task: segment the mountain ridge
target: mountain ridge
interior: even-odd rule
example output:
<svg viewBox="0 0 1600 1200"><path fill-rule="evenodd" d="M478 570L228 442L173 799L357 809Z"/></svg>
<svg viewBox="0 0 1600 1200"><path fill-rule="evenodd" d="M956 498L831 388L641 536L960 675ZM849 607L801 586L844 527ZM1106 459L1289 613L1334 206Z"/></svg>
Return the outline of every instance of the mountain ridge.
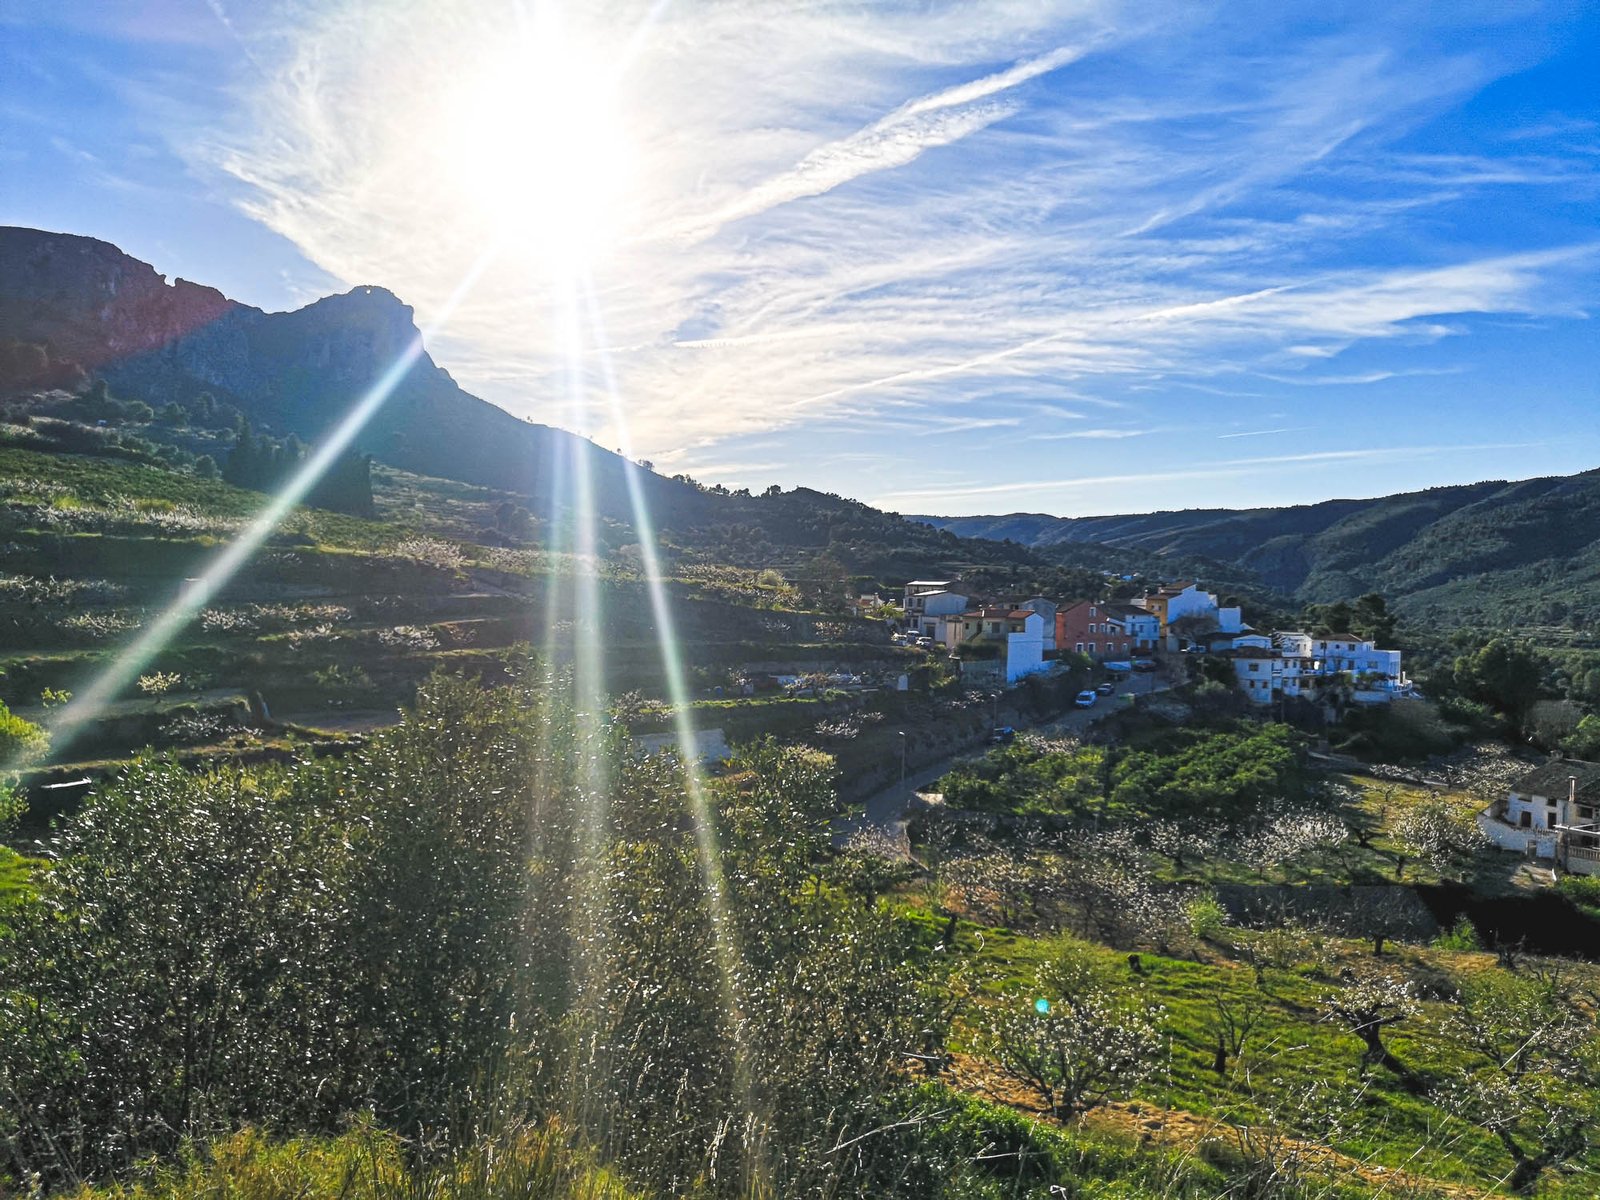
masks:
<svg viewBox="0 0 1600 1200"><path fill-rule="evenodd" d="M47 345L52 358L68 359L105 378L114 391L157 403L191 400L203 391L240 408L257 425L312 441L331 430L420 337L412 309L386 288L366 284L286 312L269 312L230 299L214 288L177 278L171 284L156 269L101 239L12 226L0 228L0 336ZM526 494L541 511L560 507L560 494L581 462L607 515L626 515L626 460L569 431L525 421L462 389L423 349L356 436L355 448L402 469ZM647 501L664 511L703 507L702 493L690 485L640 470Z"/></svg>
<svg viewBox="0 0 1600 1200"><path fill-rule="evenodd" d="M925 515L910 517L964 537L1008 539L1045 554L1086 542L1163 557L1206 558L1229 564L1269 587L1305 602L1328 602L1377 590L1391 596L1409 615L1480 624L1548 623L1579 628L1600 618L1600 472L1600 467L1573 475L1450 485L1366 499L1335 499L1304 505L1242 509L1196 509L1067 518L1025 513L949 518Z"/></svg>
<svg viewBox="0 0 1600 1200"><path fill-rule="evenodd" d="M108 242L84 236L0 226L0 338L45 345L50 359L103 377L115 394L159 407L175 400L186 405L204 392L242 412L258 430L313 442L335 425L420 338L412 309L382 285L362 285L277 314L231 300L215 289L167 277ZM391 394L356 435L355 446L380 462L418 474L485 486L526 497L530 511L545 518L572 509L577 473L586 470L597 515L634 525L629 475L638 483L661 541L715 550L719 561L764 565L831 553L868 574L924 573L954 562L986 568L1057 568L1027 551L956 539L852 500L801 487L779 496L753 496L656 474L565 430L524 421L461 389L423 348Z"/></svg>
<svg viewBox="0 0 1600 1200"><path fill-rule="evenodd" d="M1197 570L1222 583L1257 583L1302 601L1328 601L1381 590L1409 615L1444 622L1498 625L1535 622L1577 628L1600 618L1600 470L1517 481L1490 480L1364 499L1340 498L1280 508L1211 508L1067 518L1038 514L904 518L964 538L1019 543L1014 551L927 540L896 515L800 488L779 506L640 469L577 434L522 420L461 388L422 348L355 439L356 448L395 468L520 493L535 513L552 514L571 506L572 479L586 470L598 514L630 522L629 473L638 480L659 530L689 531L724 550L842 547L864 539L887 552L869 556L881 567L916 569L913 560L1034 561L1080 570L1117 569L1121 555L1157 570ZM99 238L0 226L0 337L47 345L52 359L72 361L102 376L115 391L154 404L191 401L203 391L238 407L258 426L313 442L330 431L420 339L412 309L382 285L363 285L278 314L243 304L206 285L173 279Z"/></svg>

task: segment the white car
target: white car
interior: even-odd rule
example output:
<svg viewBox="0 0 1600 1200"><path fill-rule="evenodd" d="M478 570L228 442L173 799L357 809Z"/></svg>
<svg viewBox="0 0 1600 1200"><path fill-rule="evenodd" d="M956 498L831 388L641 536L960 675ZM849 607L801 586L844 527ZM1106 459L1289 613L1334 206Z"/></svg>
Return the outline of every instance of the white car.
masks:
<svg viewBox="0 0 1600 1200"><path fill-rule="evenodd" d="M1079 692L1075 700L1075 705L1080 708L1090 708L1094 707L1098 699L1097 693L1092 689Z"/></svg>

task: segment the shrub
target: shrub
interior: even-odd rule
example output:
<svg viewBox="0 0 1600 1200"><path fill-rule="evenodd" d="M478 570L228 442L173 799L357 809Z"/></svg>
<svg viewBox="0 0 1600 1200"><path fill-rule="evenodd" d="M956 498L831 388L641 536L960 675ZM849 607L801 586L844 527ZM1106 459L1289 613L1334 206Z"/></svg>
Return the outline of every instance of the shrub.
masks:
<svg viewBox="0 0 1600 1200"><path fill-rule="evenodd" d="M1575 904L1592 911L1600 912L1600 876L1563 875L1558 884L1559 892Z"/></svg>
<svg viewBox="0 0 1600 1200"><path fill-rule="evenodd" d="M303 1200L308 1197L340 1197L344 1200L412 1200L423 1196L466 1200L624 1200L636 1195L582 1152L558 1124L517 1128L479 1141L442 1161L418 1162L407 1156L402 1139L365 1122L335 1138L302 1137L276 1142L249 1128L203 1147L188 1147L175 1163L155 1167L128 1183L85 1187L71 1194L73 1200L186 1200L197 1197L230 1197L234 1200Z"/></svg>
<svg viewBox="0 0 1600 1200"><path fill-rule="evenodd" d="M0 768L29 760L43 754L49 743L49 734L37 725L11 712L4 702L0 700Z"/></svg>
<svg viewBox="0 0 1600 1200"><path fill-rule="evenodd" d="M1198 940L1215 940L1229 923L1228 913L1213 894L1208 893L1189 902L1185 907L1185 914L1191 936Z"/></svg>
<svg viewBox="0 0 1600 1200"><path fill-rule="evenodd" d="M1442 932L1434 939L1433 947L1438 950L1454 952L1469 952L1480 951L1483 947L1481 939L1475 927L1467 917L1461 916L1451 928Z"/></svg>
<svg viewBox="0 0 1600 1200"><path fill-rule="evenodd" d="M465 556L458 545L436 538L420 536L407 539L396 544L394 551L397 555L430 565L446 571L459 572L466 562Z"/></svg>
<svg viewBox="0 0 1600 1200"><path fill-rule="evenodd" d="M136 685L142 694L155 698L162 696L178 687L182 678L177 674L157 671L139 676Z"/></svg>

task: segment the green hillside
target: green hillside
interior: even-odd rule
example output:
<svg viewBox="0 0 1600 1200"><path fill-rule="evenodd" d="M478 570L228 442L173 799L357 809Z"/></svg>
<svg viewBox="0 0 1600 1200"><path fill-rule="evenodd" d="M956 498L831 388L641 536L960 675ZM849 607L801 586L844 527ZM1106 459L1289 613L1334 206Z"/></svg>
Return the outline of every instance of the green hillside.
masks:
<svg viewBox="0 0 1600 1200"><path fill-rule="evenodd" d="M1580 631L1600 618L1600 470L1577 475L1510 482L1494 481L1360 500L1334 500L1314 505L1244 510L1204 510L1083 518L1059 518L1041 514L919 519L961 536L1011 540L1049 555L1073 552L1080 542L1098 543L1155 556L1214 559L1296 599L1320 603L1379 590L1408 618L1437 626L1551 625Z"/></svg>

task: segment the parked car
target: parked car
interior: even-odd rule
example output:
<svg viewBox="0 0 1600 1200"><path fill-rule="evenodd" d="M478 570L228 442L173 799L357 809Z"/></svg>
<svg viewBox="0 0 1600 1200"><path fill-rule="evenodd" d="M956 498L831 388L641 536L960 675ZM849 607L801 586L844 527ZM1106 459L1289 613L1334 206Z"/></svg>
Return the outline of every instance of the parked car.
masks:
<svg viewBox="0 0 1600 1200"><path fill-rule="evenodd" d="M918 647L925 649L931 649L934 645L934 638L927 636L922 636L917 639L916 643Z"/></svg>
<svg viewBox="0 0 1600 1200"><path fill-rule="evenodd" d="M992 730L990 742L997 745L1009 744L1015 740L1016 732L1014 727L997 727Z"/></svg>
<svg viewBox="0 0 1600 1200"><path fill-rule="evenodd" d="M1109 682L1103 682L1094 689L1097 694L1101 696L1108 696L1113 694L1115 690L1113 684Z"/></svg>
<svg viewBox="0 0 1600 1200"><path fill-rule="evenodd" d="M1132 670L1142 672L1152 672L1157 669L1157 665L1153 660L1147 659L1135 659L1132 664Z"/></svg>
<svg viewBox="0 0 1600 1200"><path fill-rule="evenodd" d="M1081 708L1089 708L1094 707L1098 699L1098 693L1094 690L1090 689L1079 692L1075 700L1075 706Z"/></svg>

